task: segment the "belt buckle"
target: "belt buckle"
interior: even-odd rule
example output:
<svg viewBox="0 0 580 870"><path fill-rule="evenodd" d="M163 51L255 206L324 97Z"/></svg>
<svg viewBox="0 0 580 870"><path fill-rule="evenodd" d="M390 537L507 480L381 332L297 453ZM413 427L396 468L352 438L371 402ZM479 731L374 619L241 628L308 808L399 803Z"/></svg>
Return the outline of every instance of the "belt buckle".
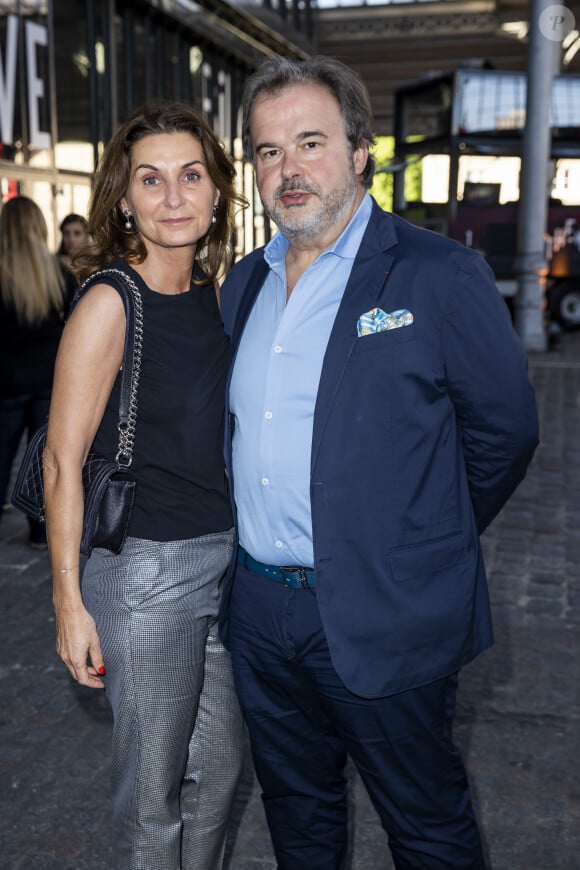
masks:
<svg viewBox="0 0 580 870"><path fill-rule="evenodd" d="M287 589L290 585L290 578L285 577L285 573L297 574L300 585L303 589L309 588L308 583L307 571L304 567L296 566L280 566L280 571L282 575L282 580L283 584Z"/></svg>

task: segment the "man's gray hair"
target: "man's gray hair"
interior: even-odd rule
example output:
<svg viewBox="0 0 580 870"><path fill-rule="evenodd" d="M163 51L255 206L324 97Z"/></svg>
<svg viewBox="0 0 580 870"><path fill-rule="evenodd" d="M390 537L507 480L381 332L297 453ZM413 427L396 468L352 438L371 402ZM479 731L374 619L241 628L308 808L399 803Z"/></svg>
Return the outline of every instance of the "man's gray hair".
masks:
<svg viewBox="0 0 580 870"><path fill-rule="evenodd" d="M346 135L353 151L362 145L372 146L375 140L372 130L372 113L368 93L364 84L358 75L346 65L330 57L314 56L304 61L297 61L274 55L266 60L248 79L244 88L242 104L243 113L242 130L244 153L248 160L254 161L253 145L250 133L250 119L252 110L257 100L264 96L276 96L286 88L295 84L317 84L327 88L337 100L343 120ZM361 176L361 182L366 189L371 186L375 168L374 158L369 154L366 165Z"/></svg>

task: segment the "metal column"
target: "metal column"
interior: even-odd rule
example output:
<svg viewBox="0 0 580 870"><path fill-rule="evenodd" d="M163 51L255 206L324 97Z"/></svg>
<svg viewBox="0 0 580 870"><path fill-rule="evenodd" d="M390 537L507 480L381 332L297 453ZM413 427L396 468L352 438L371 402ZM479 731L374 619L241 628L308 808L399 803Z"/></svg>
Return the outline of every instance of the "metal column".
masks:
<svg viewBox="0 0 580 870"><path fill-rule="evenodd" d="M549 168L551 145L551 133L550 126L552 82L560 57L561 42L551 34L546 35L546 23L554 7L553 0L531 0L527 76L526 124L524 133L521 169L516 274L518 281L518 290L515 302L515 325L526 349L534 351L546 350L547 344L543 306L545 279L547 272L544 236L546 230L550 175ZM553 28L559 24L554 20Z"/></svg>

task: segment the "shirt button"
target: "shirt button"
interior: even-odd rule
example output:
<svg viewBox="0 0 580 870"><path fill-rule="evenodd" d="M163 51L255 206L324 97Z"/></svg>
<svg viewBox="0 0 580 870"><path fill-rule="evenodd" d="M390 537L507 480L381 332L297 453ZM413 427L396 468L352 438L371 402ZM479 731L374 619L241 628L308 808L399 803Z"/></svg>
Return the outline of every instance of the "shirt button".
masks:
<svg viewBox="0 0 580 870"><path fill-rule="evenodd" d="M270 411L266 411L264 415L265 418L267 419L271 419L272 417L272 412Z"/></svg>
<svg viewBox="0 0 580 870"><path fill-rule="evenodd" d="M267 486L269 483L269 478L265 477L264 476L261 480L262 485Z"/></svg>
<svg viewBox="0 0 580 870"><path fill-rule="evenodd" d="M275 547L278 549L282 549L284 546L283 542L280 540L276 540L275 543Z"/></svg>
<svg viewBox="0 0 580 870"><path fill-rule="evenodd" d="M279 353L282 351L282 347L279 345L278 345L274 347L274 349L275 353Z"/></svg>

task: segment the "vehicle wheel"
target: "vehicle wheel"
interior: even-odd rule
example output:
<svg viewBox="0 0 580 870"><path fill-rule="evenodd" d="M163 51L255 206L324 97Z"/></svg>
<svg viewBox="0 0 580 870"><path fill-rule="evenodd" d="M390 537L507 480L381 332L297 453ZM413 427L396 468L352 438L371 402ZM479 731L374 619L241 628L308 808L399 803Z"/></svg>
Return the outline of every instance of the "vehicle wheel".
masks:
<svg viewBox="0 0 580 870"><path fill-rule="evenodd" d="M550 294L550 308L552 315L556 321L560 323L564 329L573 330L580 328L580 282L565 281L554 286Z"/></svg>

